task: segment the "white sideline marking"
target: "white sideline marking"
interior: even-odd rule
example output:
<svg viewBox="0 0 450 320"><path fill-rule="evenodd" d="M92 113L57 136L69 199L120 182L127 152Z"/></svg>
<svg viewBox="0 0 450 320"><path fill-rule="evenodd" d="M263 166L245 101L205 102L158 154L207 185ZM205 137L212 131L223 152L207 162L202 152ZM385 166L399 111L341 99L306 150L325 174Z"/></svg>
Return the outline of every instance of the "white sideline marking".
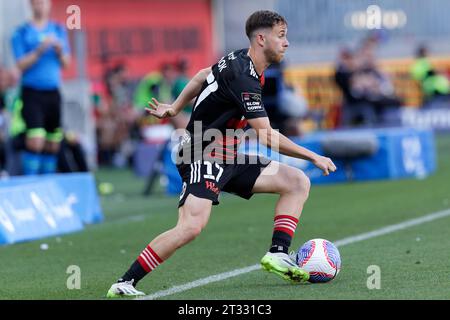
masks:
<svg viewBox="0 0 450 320"><path fill-rule="evenodd" d="M433 221L445 217L450 216L450 209L445 210L433 213L417 218L412 219L396 224L391 225L365 233L349 237L332 242L338 247L343 246L387 234L414 226ZM169 289L160 291L154 293L137 299L138 300L151 300L166 296L172 295L178 293L215 282L221 281L230 278L253 271L262 269L258 263L254 265L214 275L187 283L183 285L175 286Z"/></svg>

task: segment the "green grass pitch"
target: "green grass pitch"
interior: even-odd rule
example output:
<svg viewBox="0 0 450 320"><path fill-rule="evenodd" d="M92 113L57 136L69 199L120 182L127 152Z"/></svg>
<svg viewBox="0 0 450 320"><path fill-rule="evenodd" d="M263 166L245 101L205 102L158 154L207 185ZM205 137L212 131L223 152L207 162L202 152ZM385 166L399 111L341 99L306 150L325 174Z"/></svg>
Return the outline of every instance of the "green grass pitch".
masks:
<svg viewBox="0 0 450 320"><path fill-rule="evenodd" d="M96 175L98 182L112 182L115 189L113 194L100 198L106 221L100 224L89 226L82 232L0 247L0 299L103 299L111 284L124 272L153 237L174 225L177 219L177 197L168 197L162 194L145 198L141 195L145 181L135 178L131 172L101 169ZM437 220L340 247L342 270L336 279L325 284L291 285L271 274L258 270L160 298L165 299L361 299L450 299L450 216ZM423 180L414 179L320 186L313 185L291 248L296 249L308 239L323 238L334 241L450 208L450 136L437 136L438 171ZM256 195L250 202L230 195L223 195L220 206L214 207L208 226L194 242L176 252L173 256L139 284L138 289L150 294L213 275L257 264L270 245L273 222L273 210L277 197L272 195ZM367 289L368 267L373 265L379 266L381 273L381 289ZM81 289L67 289L68 269L72 265L80 266L81 274ZM47 251L39 247L44 243L48 245Z"/></svg>

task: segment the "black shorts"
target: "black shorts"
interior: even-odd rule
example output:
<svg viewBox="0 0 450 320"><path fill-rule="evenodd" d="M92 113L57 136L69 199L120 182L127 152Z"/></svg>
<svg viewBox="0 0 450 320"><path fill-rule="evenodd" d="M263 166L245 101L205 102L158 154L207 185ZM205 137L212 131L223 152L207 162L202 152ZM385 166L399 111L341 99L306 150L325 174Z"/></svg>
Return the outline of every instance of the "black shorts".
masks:
<svg viewBox="0 0 450 320"><path fill-rule="evenodd" d="M21 96L23 104L22 112L22 117L26 125L27 130L38 129L44 129L47 134L53 134L61 128L61 96L59 90L37 90L27 87L22 87L21 92Z"/></svg>
<svg viewBox="0 0 450 320"><path fill-rule="evenodd" d="M179 207L183 206L188 195L191 194L197 197L211 200L215 206L219 204L218 198L221 191L223 191L234 194L246 199L250 199L253 195L252 190L254 185L262 170L270 164L270 160L257 156L242 155L245 160L244 164L233 164L219 163L208 160L199 160L191 164L185 164L177 165L178 170L183 182L182 191L180 195Z"/></svg>

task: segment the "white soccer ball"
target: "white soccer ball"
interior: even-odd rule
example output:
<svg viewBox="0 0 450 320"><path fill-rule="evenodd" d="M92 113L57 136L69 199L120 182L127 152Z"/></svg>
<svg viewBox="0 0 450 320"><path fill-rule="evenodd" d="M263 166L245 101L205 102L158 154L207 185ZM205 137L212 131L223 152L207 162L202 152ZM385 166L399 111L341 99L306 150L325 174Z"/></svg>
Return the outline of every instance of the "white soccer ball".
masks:
<svg viewBox="0 0 450 320"><path fill-rule="evenodd" d="M340 254L336 246L330 241L323 239L313 239L308 241L299 248L296 255L296 262L299 266L310 274L309 282L316 283L327 282L335 278L338 274L341 268L341 261Z"/></svg>

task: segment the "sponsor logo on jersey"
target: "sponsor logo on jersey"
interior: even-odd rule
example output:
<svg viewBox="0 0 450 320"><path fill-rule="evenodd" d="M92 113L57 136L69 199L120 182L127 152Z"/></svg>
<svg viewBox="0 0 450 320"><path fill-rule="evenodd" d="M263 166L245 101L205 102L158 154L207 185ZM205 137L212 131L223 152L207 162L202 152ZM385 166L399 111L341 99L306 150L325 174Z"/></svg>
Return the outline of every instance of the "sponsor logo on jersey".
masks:
<svg viewBox="0 0 450 320"><path fill-rule="evenodd" d="M242 100L244 104L245 108L247 112L256 112L261 111L263 110L261 98L261 94L244 92L243 94L242 92Z"/></svg>
<svg viewBox="0 0 450 320"><path fill-rule="evenodd" d="M209 181L205 181L206 185L206 188L217 194L219 194L220 190L219 189L214 182Z"/></svg>

